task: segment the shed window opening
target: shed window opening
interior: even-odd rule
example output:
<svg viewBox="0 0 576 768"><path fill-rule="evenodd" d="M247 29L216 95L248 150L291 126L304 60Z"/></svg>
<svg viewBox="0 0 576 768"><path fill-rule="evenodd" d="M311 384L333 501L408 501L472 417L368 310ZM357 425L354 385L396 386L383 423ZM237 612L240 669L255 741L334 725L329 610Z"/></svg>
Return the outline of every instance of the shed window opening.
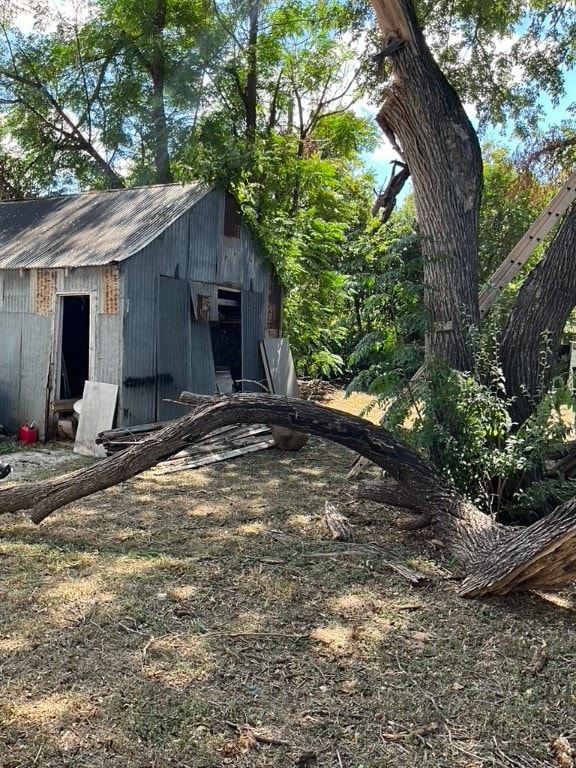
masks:
<svg viewBox="0 0 576 768"><path fill-rule="evenodd" d="M84 384L89 377L90 321L90 296L86 295L60 296L61 308L61 326L59 356L59 384L58 399L64 399L81 398L83 394Z"/></svg>
<svg viewBox="0 0 576 768"><path fill-rule="evenodd" d="M218 320L211 323L211 336L216 377L217 391L221 394L229 393L241 390L242 364L241 291L226 289L218 289L217 298Z"/></svg>

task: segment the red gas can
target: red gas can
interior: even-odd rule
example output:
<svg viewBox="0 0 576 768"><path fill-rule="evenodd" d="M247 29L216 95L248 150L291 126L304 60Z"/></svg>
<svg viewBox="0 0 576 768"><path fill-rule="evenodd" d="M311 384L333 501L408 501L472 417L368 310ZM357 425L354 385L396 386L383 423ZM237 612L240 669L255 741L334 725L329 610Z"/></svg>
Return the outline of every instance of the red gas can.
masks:
<svg viewBox="0 0 576 768"><path fill-rule="evenodd" d="M32 425L26 424L21 427L18 431L18 441L25 443L36 443L38 439L38 429L34 426L33 422Z"/></svg>

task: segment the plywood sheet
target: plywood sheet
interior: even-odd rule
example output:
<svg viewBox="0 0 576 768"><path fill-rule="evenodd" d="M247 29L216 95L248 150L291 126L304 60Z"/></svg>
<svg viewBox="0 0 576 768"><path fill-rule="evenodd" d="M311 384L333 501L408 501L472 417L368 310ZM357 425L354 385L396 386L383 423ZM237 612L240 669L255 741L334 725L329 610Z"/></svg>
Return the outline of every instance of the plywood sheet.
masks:
<svg viewBox="0 0 576 768"><path fill-rule="evenodd" d="M300 396L295 369L292 356L287 339L265 339L260 342L265 371L270 392L274 394L295 397Z"/></svg>
<svg viewBox="0 0 576 768"><path fill-rule="evenodd" d="M300 394L293 360L288 341L284 339L266 339L259 342L266 376L270 392L274 394L299 398ZM284 427L272 426L272 434L276 446L282 450L289 451L301 449L308 442L308 435Z"/></svg>
<svg viewBox="0 0 576 768"><path fill-rule="evenodd" d="M118 392L118 385L91 381L85 381L78 427L74 449L74 452L84 456L105 457L106 453L104 447L95 443L95 439L99 432L112 429Z"/></svg>

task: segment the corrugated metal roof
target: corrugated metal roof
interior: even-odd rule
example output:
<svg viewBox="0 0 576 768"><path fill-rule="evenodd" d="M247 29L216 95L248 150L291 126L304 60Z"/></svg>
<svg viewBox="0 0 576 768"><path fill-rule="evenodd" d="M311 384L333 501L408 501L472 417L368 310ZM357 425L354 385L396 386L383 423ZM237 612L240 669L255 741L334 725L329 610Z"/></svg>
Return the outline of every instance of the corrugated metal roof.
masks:
<svg viewBox="0 0 576 768"><path fill-rule="evenodd" d="M0 268L10 269L97 266L125 260L146 246L210 191L210 186L200 183L183 186L171 185L82 193L68 196L0 203Z"/></svg>

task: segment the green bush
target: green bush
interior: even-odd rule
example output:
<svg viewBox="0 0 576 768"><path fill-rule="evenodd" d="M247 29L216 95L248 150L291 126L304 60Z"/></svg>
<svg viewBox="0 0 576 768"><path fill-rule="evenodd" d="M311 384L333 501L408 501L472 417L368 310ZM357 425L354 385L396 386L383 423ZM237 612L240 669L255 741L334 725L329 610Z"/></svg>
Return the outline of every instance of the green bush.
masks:
<svg viewBox="0 0 576 768"><path fill-rule="evenodd" d="M531 417L520 426L512 422L509 413L510 399L506 396L503 375L488 347L484 346L476 355L477 369L472 373L456 372L438 363L428 366L426 375L403 392L388 411L388 426L410 444L426 455L461 493L485 512L504 522L530 523L547 513L556 504L576 494L576 484L572 481L550 480L545 478L547 456L565 447L569 427L561 416L560 405L571 405L571 398L563 382L556 381L553 391L542 398Z"/></svg>

